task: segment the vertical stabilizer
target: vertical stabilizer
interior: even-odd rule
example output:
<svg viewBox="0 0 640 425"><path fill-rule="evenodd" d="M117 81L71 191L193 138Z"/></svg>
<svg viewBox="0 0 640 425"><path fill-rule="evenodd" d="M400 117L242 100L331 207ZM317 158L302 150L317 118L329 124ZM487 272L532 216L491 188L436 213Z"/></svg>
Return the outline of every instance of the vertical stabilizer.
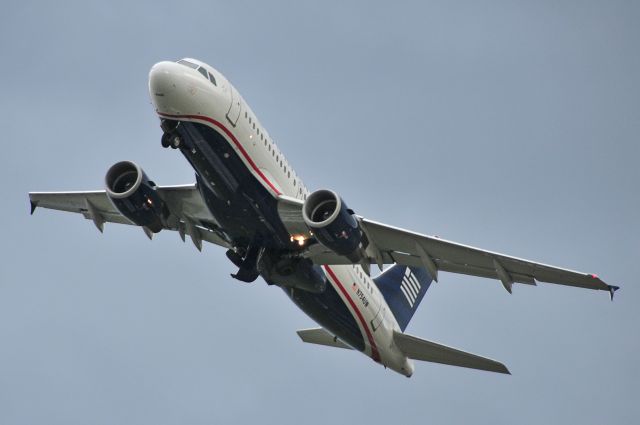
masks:
<svg viewBox="0 0 640 425"><path fill-rule="evenodd" d="M404 331L420 303L432 281L432 279L427 270L423 268L405 266L396 264L388 269L373 280L383 295L385 299L401 328Z"/></svg>

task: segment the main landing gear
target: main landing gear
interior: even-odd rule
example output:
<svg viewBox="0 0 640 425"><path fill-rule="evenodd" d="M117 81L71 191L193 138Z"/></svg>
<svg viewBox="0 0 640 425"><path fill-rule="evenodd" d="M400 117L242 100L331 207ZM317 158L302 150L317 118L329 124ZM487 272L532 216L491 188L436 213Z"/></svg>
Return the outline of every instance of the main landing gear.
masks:
<svg viewBox="0 0 640 425"><path fill-rule="evenodd" d="M176 131L181 122L173 120L162 119L160 125L163 131L161 142L162 147L166 148L170 147L174 149L179 149L182 143L182 139Z"/></svg>
<svg viewBox="0 0 640 425"><path fill-rule="evenodd" d="M255 244L250 245L243 256L231 249L226 252L227 257L239 268L238 272L230 275L237 280L249 283L254 281L259 277L258 262L264 251L264 247L254 243Z"/></svg>

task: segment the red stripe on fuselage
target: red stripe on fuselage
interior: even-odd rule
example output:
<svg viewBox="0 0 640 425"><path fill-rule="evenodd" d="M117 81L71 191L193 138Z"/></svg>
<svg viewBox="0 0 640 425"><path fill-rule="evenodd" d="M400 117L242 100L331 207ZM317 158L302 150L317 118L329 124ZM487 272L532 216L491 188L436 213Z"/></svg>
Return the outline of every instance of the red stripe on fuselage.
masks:
<svg viewBox="0 0 640 425"><path fill-rule="evenodd" d="M198 115L176 115L157 112L161 116L171 118L184 118L205 121L221 129L232 141L242 154L252 168L260 177L273 191L277 195L282 194L267 177L263 174L232 132L225 127L222 123L210 117ZM372 357L374 361L379 362L380 358L379 353L372 334L368 327L365 319L348 293L331 268L325 265L324 267L349 303L359 319L368 339L372 352Z"/></svg>
<svg viewBox="0 0 640 425"><path fill-rule="evenodd" d="M379 362L380 360L380 356L372 334L368 327L365 319L360 311L357 307L355 303L349 295L346 289L342 284L333 271L328 265L323 266L332 279L336 284L353 309L361 323L364 329L370 345L372 352L372 357L374 361Z"/></svg>
<svg viewBox="0 0 640 425"><path fill-rule="evenodd" d="M225 127L222 123L210 117L198 115L176 115L157 112L160 116L171 118L181 118L202 120L212 124L222 130L232 141L237 148L238 148L245 159L251 167L260 177L273 191L277 195L281 195L281 193L275 186L262 172L248 154L244 148L232 132Z"/></svg>

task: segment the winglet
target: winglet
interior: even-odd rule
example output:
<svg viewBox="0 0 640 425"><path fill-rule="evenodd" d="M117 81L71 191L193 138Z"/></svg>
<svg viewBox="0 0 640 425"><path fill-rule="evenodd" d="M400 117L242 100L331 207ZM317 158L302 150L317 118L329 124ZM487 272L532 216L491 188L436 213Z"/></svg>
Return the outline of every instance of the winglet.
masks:
<svg viewBox="0 0 640 425"><path fill-rule="evenodd" d="M610 295L611 301L613 301L614 293L619 289L621 289L618 286L608 285L608 287Z"/></svg>
<svg viewBox="0 0 640 425"><path fill-rule="evenodd" d="M37 201L30 200L30 205L31 211L30 209L30 214L33 215L37 207Z"/></svg>

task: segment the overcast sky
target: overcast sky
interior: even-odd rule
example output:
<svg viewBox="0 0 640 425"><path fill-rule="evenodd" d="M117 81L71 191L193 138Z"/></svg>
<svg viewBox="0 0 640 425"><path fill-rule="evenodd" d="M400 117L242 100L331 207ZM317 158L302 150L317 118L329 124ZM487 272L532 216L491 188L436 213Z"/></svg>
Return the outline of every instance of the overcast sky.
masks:
<svg viewBox="0 0 640 425"><path fill-rule="evenodd" d="M632 1L395 2L374 6L374 2L76 2L8 1L0 14L2 154L0 158L3 233L0 248L0 424L162 424L281 423L444 424L637 423L640 418L639 259L640 3ZM160 130L147 91L148 70L155 62L188 56L201 59L224 73L243 95L310 189L333 188L361 215L390 224L505 253L600 275L606 282L622 286L612 304L605 293L544 284L534 287L517 285L510 296L497 281L446 274L430 289L406 332L504 361L513 373L512 377L419 362L411 380L386 370L359 353L302 344L294 331L315 325L276 288L236 282L228 274L235 271L221 249L208 245L201 253L167 231L150 242L140 229L107 224L104 235L80 216L40 210L30 218L27 191L101 189L107 167L123 158L138 162L157 184L191 183L195 178L186 160L175 151L160 148Z"/></svg>

